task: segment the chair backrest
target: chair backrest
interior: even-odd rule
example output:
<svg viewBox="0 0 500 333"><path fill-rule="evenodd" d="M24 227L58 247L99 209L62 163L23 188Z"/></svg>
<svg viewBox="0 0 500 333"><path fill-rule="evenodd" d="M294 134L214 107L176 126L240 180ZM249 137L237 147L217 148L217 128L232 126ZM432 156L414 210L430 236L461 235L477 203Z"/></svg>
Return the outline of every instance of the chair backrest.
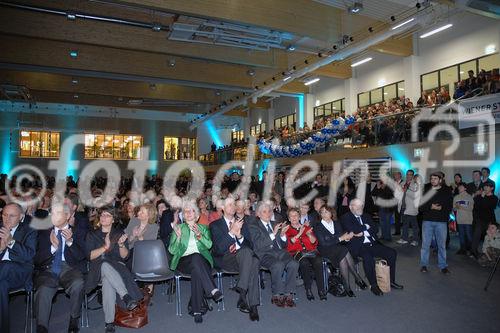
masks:
<svg viewBox="0 0 500 333"><path fill-rule="evenodd" d="M146 274L157 275L169 275L173 274L170 270L165 246L161 240L145 240L143 241L137 241L134 245L132 267L132 273L142 275Z"/></svg>

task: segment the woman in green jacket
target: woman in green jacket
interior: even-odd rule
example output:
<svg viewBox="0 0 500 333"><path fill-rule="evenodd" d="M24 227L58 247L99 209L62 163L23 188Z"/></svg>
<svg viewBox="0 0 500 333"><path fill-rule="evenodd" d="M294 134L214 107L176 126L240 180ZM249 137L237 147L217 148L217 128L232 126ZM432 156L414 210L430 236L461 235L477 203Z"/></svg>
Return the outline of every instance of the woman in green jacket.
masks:
<svg viewBox="0 0 500 333"><path fill-rule="evenodd" d="M217 302L222 299L223 295L216 287L211 274L211 270L213 266L213 259L210 252L212 246L212 242L210 232L207 226L198 224L199 214L195 203L185 203L183 207L183 217L184 223L178 225L178 219L174 219L173 228L174 232L171 235L169 251L173 256L170 265L172 270L177 270L185 274L191 274L191 306L195 322L202 323L202 314L201 310L203 302L203 298L206 294Z"/></svg>

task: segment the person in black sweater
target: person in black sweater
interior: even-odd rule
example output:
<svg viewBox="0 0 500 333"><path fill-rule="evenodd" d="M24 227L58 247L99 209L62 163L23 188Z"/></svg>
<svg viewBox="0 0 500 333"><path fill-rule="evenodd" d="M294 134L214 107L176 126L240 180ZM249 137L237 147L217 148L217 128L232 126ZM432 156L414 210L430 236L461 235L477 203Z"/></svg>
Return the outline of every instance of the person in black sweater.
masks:
<svg viewBox="0 0 500 333"><path fill-rule="evenodd" d="M489 181L482 183L482 194L474 197L475 227L474 225L471 250L474 257L478 259L479 251L478 253L479 244L487 229L489 224L496 222L495 209L498 203L498 197L493 194L494 184Z"/></svg>
<svg viewBox="0 0 500 333"><path fill-rule="evenodd" d="M422 239L421 258L420 262L421 268L421 272L427 272L427 268L429 261L430 244L435 236L438 250L438 265L444 275L449 273L446 257L446 240L449 217L453 204L452 192L446 187L442 186L443 179L440 172L431 174L431 189L428 190L434 192L431 198L421 205L420 209L423 215L422 232Z"/></svg>

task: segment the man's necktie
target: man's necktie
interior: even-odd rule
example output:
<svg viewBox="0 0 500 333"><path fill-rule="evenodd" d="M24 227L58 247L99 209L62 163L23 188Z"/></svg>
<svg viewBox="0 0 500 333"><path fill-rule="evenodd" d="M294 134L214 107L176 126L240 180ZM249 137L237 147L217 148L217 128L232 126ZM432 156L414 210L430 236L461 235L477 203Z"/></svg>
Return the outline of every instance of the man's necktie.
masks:
<svg viewBox="0 0 500 333"><path fill-rule="evenodd" d="M364 226L363 225L363 221L362 223L360 216L356 216L357 221L361 224L360 225Z"/></svg>
<svg viewBox="0 0 500 333"><path fill-rule="evenodd" d="M59 276L61 272L62 266L62 255L63 247L62 232L63 231L59 230L57 231L58 247L54 255L54 257L52 267L52 272L57 276Z"/></svg>
<svg viewBox="0 0 500 333"><path fill-rule="evenodd" d="M273 229L272 231L271 223L269 222L266 227L269 234L269 235L274 234ZM278 239L276 238L278 237L275 237L273 242L274 242L278 249L281 249L281 246Z"/></svg>

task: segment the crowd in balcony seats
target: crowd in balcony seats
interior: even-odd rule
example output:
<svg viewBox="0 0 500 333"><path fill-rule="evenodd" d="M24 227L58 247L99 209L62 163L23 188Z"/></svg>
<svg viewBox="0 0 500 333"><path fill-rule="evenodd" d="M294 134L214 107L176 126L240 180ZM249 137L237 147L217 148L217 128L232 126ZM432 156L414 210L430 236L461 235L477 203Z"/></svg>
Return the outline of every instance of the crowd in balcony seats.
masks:
<svg viewBox="0 0 500 333"><path fill-rule="evenodd" d="M163 180L160 176L146 177L142 193L134 189L137 179L122 177L119 181L102 177L74 180L71 176L61 183L47 176L48 189L43 198L30 205L22 204L40 193L42 181L36 176L19 184L24 193L33 190L28 196L16 191L17 179L1 175L0 202L2 221L0 225L0 261L1 332L9 332L9 291L20 288L35 291L36 332L48 332L54 293L62 289L69 295L70 305L66 314L69 332L78 332L84 295L98 290L102 295L103 327L104 332L114 332L115 304L126 312L135 309L144 295L132 273L130 264L137 243L161 238L169 255L171 270L191 275L191 296L190 309L196 323L203 323L204 307L208 298L218 303L224 296L211 275L212 268L239 273L238 284L231 290L238 294L237 308L252 321L259 321L259 275L262 268L270 273L271 303L280 308L295 307L296 280L300 272L308 301L316 300L312 282L316 280L317 295L320 301L327 299L331 279L325 280L324 262L332 266L328 271L340 281L346 296L355 297L349 281L349 275L354 275L354 283L380 297L385 293L379 288L375 272L375 258L384 258L390 264L390 282L393 289L403 289L397 278L397 246L421 246L419 270L424 274L431 270L430 252L437 251L439 271L446 275L450 274L446 252L452 232L458 231L460 247L456 255L467 255L483 267L491 267L500 254L499 232L495 212L498 202L495 183L490 177L490 169L474 170L470 183L466 183L460 174L456 174L449 185L443 172L437 171L431 174L427 183L411 169L404 176L396 170L392 175L393 186L388 185L389 178L379 175L367 178L365 183L357 183L347 176L337 191L335 204L328 203L331 175L327 172L317 175L313 181L304 183L294 190L294 198L304 198L311 190L318 191L312 202L296 202L285 196L285 182L289 174L283 170L267 185L267 172L246 184L237 172L225 176L220 187L214 187L214 178L205 182L203 191L195 203L186 199L193 180L188 176L180 177L168 191L186 201L167 200L162 194ZM79 198L78 187L80 182L91 185L93 202L106 204L98 209L83 205ZM54 189L58 184L66 187L64 200L56 200ZM364 277L354 267L361 258L364 269ZM117 190L115 197L106 197L106 187ZM356 192L361 185L365 188L364 198L358 198ZM432 200L425 202L419 201L430 189ZM49 217L45 229L40 227L41 217ZM249 193L244 196L240 186L249 185ZM221 188L215 203L213 188ZM154 285L147 285L150 294L154 292ZM389 205L381 205L382 199L393 203Z"/></svg>

